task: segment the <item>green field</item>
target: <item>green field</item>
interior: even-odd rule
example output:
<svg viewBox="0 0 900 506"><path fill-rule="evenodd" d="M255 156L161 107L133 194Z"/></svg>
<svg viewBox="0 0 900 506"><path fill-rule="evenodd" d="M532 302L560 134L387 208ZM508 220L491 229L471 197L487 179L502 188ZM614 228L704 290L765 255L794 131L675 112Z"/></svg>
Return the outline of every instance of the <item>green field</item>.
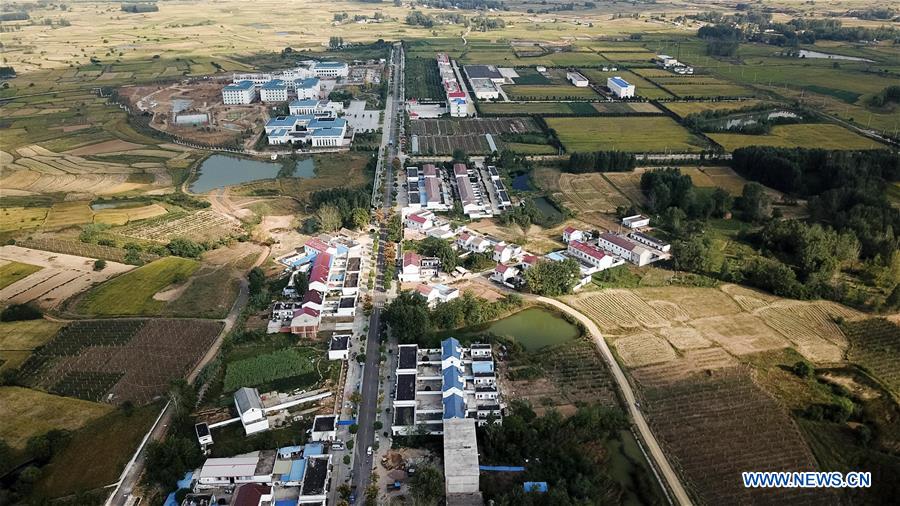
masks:
<svg viewBox="0 0 900 506"><path fill-rule="evenodd" d="M557 154L557 149L550 145L515 143L507 143L504 148L516 153L533 155L544 154Z"/></svg>
<svg viewBox="0 0 900 506"><path fill-rule="evenodd" d="M585 105L591 107L591 104L578 103L574 102L569 103L565 102L545 102L539 103L533 102L525 103L497 102L489 103L485 102L478 105L483 115L510 115L535 114L539 115L548 114L557 114L564 115L592 113L590 109L586 110L579 106Z"/></svg>
<svg viewBox="0 0 900 506"><path fill-rule="evenodd" d="M0 370L20 367L31 354L33 349L44 344L62 327L63 323L43 319L14 322L0 322Z"/></svg>
<svg viewBox="0 0 900 506"><path fill-rule="evenodd" d="M723 101L703 101L681 102L667 102L664 104L666 108L683 118L693 114L709 111L726 111L737 110L758 105L763 101L752 99L747 100Z"/></svg>
<svg viewBox="0 0 900 506"><path fill-rule="evenodd" d="M266 354L244 359L229 363L226 370L224 382L224 389L229 392L245 386L257 386L285 378L302 376L315 373L320 352L314 348L288 348Z"/></svg>
<svg viewBox="0 0 900 506"><path fill-rule="evenodd" d="M742 147L755 145L792 148L797 147L814 147L824 149L845 150L862 149L882 149L883 145L834 124L791 124L774 126L769 134L761 135L750 135L726 133L713 133L707 135L729 152Z"/></svg>
<svg viewBox="0 0 900 506"><path fill-rule="evenodd" d="M632 152L649 152L653 153L666 152L678 153L685 152L699 152L708 147L703 139L697 137L668 117L656 116L652 117L570 118L545 118L548 126L556 131L560 140L569 152L577 152L612 150Z"/></svg>
<svg viewBox="0 0 900 506"><path fill-rule="evenodd" d="M0 266L0 289L4 288L36 272L40 271L42 267L14 261L10 261Z"/></svg>
<svg viewBox="0 0 900 506"><path fill-rule="evenodd" d="M504 86L504 90L511 100L596 100L600 98L590 87L577 87L566 84L564 85L520 85Z"/></svg>
<svg viewBox="0 0 900 506"><path fill-rule="evenodd" d="M143 315L155 315L166 306L166 302L153 299L154 294L176 283L184 283L200 265L198 261L176 257L165 257L123 274L89 291L78 304L78 311L84 314L102 316Z"/></svg>
<svg viewBox="0 0 900 506"><path fill-rule="evenodd" d="M0 438L15 448L22 448L29 437L42 434L52 429L77 429L89 421L97 418L113 410L113 406L54 395L26 388L11 386L0 387Z"/></svg>

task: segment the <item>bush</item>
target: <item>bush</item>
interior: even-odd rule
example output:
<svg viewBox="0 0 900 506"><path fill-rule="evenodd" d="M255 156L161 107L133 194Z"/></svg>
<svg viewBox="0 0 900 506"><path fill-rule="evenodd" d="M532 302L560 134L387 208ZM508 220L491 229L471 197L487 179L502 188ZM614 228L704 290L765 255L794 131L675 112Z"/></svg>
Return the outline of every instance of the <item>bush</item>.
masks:
<svg viewBox="0 0 900 506"><path fill-rule="evenodd" d="M15 321L35 320L42 318L43 315L41 311L35 307L28 304L12 304L4 309L0 315L0 321L8 322Z"/></svg>
<svg viewBox="0 0 900 506"><path fill-rule="evenodd" d="M98 259L94 261L93 269L96 271L102 271L106 266L106 261L103 259Z"/></svg>

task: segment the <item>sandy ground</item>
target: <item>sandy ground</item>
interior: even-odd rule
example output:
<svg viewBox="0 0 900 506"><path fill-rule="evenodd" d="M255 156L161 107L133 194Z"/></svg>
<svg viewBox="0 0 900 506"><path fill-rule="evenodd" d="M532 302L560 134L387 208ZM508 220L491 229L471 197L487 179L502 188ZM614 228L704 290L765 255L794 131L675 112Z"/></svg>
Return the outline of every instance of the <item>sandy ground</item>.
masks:
<svg viewBox="0 0 900 506"><path fill-rule="evenodd" d="M272 254L277 257L293 251L304 244L308 237L298 232L294 222L296 217L292 215L286 215L282 216L264 216L256 231L260 236L262 240L270 239L272 242Z"/></svg>
<svg viewBox="0 0 900 506"><path fill-rule="evenodd" d="M0 290L0 300L21 303L34 301L41 307L50 308L58 306L62 301L118 274L131 270L134 266L108 261L105 268L98 272L93 270L94 259L83 257L48 252L8 245L0 248L0 259L17 261L43 267L43 269Z"/></svg>

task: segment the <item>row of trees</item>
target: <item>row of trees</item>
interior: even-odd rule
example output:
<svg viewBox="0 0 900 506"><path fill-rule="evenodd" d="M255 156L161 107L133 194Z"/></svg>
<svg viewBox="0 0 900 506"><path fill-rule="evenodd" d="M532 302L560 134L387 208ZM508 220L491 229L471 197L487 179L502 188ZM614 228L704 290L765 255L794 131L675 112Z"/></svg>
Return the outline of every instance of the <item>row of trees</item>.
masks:
<svg viewBox="0 0 900 506"><path fill-rule="evenodd" d="M633 170L636 164L636 159L634 154L616 151L601 151L597 152L580 153L576 152L571 154L568 161L563 168L564 171L572 173L603 172L627 172Z"/></svg>
<svg viewBox="0 0 900 506"><path fill-rule="evenodd" d="M343 227L351 229L358 229L365 228L371 219L369 211L371 200L370 191L364 187L358 188L334 188L316 191L311 194L309 200L309 206L312 208L318 231L333 232Z"/></svg>

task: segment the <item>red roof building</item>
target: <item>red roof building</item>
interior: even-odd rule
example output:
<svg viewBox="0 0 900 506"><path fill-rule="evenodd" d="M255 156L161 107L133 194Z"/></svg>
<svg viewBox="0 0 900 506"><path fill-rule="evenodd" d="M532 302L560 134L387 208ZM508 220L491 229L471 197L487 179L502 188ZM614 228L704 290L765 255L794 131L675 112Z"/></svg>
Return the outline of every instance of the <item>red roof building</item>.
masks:
<svg viewBox="0 0 900 506"><path fill-rule="evenodd" d="M409 251L404 254L403 259L403 267L416 266L418 267L421 263L421 256L413 251Z"/></svg>
<svg viewBox="0 0 900 506"><path fill-rule="evenodd" d="M326 283L328 278L331 262L331 255L327 253L321 253L317 255L309 274L309 282L312 283L316 282L321 283Z"/></svg>

